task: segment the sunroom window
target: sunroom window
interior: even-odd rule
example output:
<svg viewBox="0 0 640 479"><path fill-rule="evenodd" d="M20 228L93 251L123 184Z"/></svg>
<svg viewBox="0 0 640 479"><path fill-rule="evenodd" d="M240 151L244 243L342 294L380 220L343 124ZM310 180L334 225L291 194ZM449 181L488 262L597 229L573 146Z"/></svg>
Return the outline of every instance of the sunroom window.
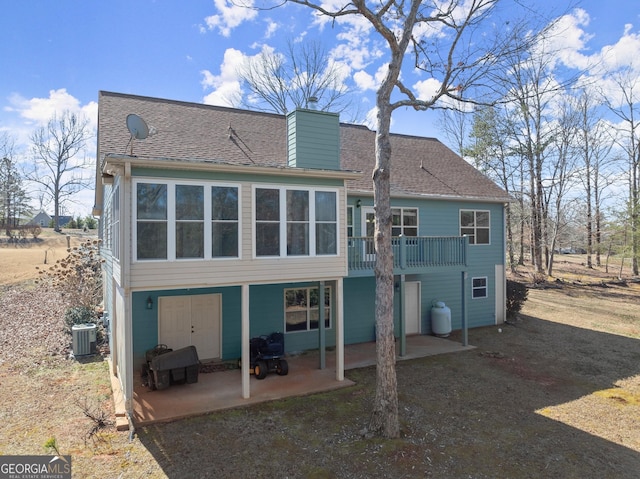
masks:
<svg viewBox="0 0 640 479"><path fill-rule="evenodd" d="M298 189L282 187L255 188L255 256L313 256L337 254L338 235L337 192L312 189Z"/></svg>
<svg viewBox="0 0 640 479"><path fill-rule="evenodd" d="M136 202L137 214L137 259L167 259L168 218L167 214L168 210L167 199L167 184L143 183L137 183L137 198Z"/></svg>

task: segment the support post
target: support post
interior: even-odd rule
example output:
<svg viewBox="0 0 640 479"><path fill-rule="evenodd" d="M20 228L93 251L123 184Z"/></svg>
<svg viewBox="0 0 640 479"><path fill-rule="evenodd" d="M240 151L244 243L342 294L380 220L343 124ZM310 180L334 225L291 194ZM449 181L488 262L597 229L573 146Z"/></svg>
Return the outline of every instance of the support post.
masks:
<svg viewBox="0 0 640 479"><path fill-rule="evenodd" d="M320 280L318 288L318 300L319 314L318 318L319 350L319 369L326 369L326 342L325 319L325 282Z"/></svg>
<svg viewBox="0 0 640 479"><path fill-rule="evenodd" d="M336 345L335 349L336 351L336 378L339 382L344 380L344 319L343 278L338 278L336 281Z"/></svg>
<svg viewBox="0 0 640 479"><path fill-rule="evenodd" d="M242 397L246 399L250 398L250 329L249 306L249 296L250 288L248 284L243 284L241 287L241 338L242 342L241 351L241 357Z"/></svg>
<svg viewBox="0 0 640 479"><path fill-rule="evenodd" d="M461 275L461 281L462 303L462 346L468 346L468 331L467 308L466 280L468 275L466 271L463 271Z"/></svg>
<svg viewBox="0 0 640 479"><path fill-rule="evenodd" d="M400 275L400 280L398 296L399 295L398 302L399 300L399 314L400 318L399 323L400 349L399 354L401 357L406 355L406 334L405 315L406 311L405 296L405 275Z"/></svg>

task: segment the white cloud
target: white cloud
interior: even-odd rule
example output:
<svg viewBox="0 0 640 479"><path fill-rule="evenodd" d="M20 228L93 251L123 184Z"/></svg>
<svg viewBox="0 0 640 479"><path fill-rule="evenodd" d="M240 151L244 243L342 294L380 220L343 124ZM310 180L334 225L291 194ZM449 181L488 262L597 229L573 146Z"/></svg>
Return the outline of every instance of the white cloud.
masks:
<svg viewBox="0 0 640 479"><path fill-rule="evenodd" d="M416 82L413 86L413 91L415 91L418 99L426 101L430 100L436 93L441 86L441 82L433 77L428 79Z"/></svg>
<svg viewBox="0 0 640 479"><path fill-rule="evenodd" d="M214 90L205 96L203 100L205 104L224 106L236 106L242 94L241 85L238 76L238 68L245 62L247 57L240 51L229 47L225 52L222 64L220 66L220 75L215 75L207 70L202 71L203 77L202 84L205 89L211 88Z"/></svg>
<svg viewBox="0 0 640 479"><path fill-rule="evenodd" d="M271 38L279 28L279 24L276 22L269 19L267 22L267 29L265 33L265 38Z"/></svg>
<svg viewBox="0 0 640 479"><path fill-rule="evenodd" d="M253 8L254 4L253 0L244 0L241 4L227 0L215 0L214 3L219 13L205 18L205 22L209 30L219 29L220 34L226 37L230 36L232 30L244 22L255 19L259 12Z"/></svg>
<svg viewBox="0 0 640 479"><path fill-rule="evenodd" d="M64 89L50 90L48 98L35 98L27 99L18 94L12 95L9 99L10 106L6 107L5 110L17 113L30 124L36 126L45 126L54 115L60 116L65 111L70 111L71 113L84 115L89 121L92 128L95 129L97 124L97 102L91 102L86 105L82 106L79 100L71 95Z"/></svg>

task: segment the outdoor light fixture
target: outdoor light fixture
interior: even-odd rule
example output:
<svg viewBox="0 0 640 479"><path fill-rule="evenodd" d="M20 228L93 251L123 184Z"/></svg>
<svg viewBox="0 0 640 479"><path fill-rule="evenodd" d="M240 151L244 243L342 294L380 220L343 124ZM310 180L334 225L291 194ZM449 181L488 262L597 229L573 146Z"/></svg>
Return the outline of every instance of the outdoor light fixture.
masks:
<svg viewBox="0 0 640 479"><path fill-rule="evenodd" d="M153 308L153 301L151 297L149 296L146 303L146 307L149 311L150 310Z"/></svg>
<svg viewBox="0 0 640 479"><path fill-rule="evenodd" d="M356 203L356 207L359 208L361 207L361 199L358 199Z"/></svg>

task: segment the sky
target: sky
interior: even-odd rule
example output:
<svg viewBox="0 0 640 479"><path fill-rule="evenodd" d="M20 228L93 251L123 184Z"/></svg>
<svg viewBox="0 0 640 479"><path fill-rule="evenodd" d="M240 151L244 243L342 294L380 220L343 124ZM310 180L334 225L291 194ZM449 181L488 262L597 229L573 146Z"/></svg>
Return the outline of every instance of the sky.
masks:
<svg viewBox="0 0 640 479"><path fill-rule="evenodd" d="M29 162L30 135L53 116L66 110L86 115L94 132L97 119L98 92L102 90L191 102L231 106L228 99L243 92L237 78L237 67L245 58L254 56L264 49L280 52L287 41L319 40L342 70L364 113L372 113L376 86L386 55L371 31L360 21L340 22L333 26L304 7L290 4L274 9L260 11L235 6L226 0L111 0L107 2L95 0L2 0L0 55L0 134L8 134L13 141L15 155ZM562 34L556 38L559 60L567 68L582 68L595 63L611 69L633 62L640 52L640 5L637 0L585 0L581 2L558 0L529 0L534 10L549 19L562 16ZM441 137L436 114L398 110L393 115L392 131L396 133ZM66 214L89 215L94 195L90 191L76 197L76 203L67 205ZM406 81L427 96L431 81L406 72ZM88 146L86 156L95 158L95 139ZM340 0L323 0L326 6L341 4ZM516 2L504 1L506 8ZM269 0L241 0L247 2Z"/></svg>

